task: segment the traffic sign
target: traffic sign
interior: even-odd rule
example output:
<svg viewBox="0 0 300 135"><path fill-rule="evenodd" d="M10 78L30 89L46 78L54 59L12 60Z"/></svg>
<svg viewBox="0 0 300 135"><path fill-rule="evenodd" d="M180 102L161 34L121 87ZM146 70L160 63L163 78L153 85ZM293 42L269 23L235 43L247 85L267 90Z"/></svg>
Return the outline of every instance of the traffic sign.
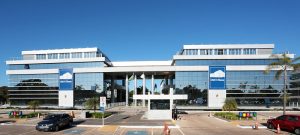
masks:
<svg viewBox="0 0 300 135"><path fill-rule="evenodd" d="M100 110L101 112L103 109L103 112L106 106L106 97L100 97Z"/></svg>

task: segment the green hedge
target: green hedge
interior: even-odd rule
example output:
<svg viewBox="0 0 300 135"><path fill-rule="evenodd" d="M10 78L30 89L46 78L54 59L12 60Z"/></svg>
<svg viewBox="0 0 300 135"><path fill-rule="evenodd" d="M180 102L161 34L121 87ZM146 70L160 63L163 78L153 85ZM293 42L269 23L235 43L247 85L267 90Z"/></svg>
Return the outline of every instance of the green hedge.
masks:
<svg viewBox="0 0 300 135"><path fill-rule="evenodd" d="M219 117L224 119L233 120L239 120L240 119L238 114L237 114L230 112L218 112L214 114L214 116ZM253 120L253 118L249 117L251 118L246 119L248 118L241 118L241 120Z"/></svg>
<svg viewBox="0 0 300 135"><path fill-rule="evenodd" d="M39 112L33 112L31 113L17 116L10 115L9 118L30 118L37 117Z"/></svg>
<svg viewBox="0 0 300 135"><path fill-rule="evenodd" d="M92 118L102 118L103 113L99 112L93 112L92 114L91 112L89 116ZM105 118L113 114L109 112L105 112L104 117Z"/></svg>

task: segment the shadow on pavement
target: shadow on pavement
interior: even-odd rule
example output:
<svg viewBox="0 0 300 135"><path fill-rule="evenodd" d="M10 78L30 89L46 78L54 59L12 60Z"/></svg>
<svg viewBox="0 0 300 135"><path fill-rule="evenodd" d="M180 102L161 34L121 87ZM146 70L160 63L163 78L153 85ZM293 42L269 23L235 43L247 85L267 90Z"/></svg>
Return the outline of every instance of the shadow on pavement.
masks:
<svg viewBox="0 0 300 135"><path fill-rule="evenodd" d="M73 120L73 125L78 125L86 121L87 120L75 120L74 122Z"/></svg>
<svg viewBox="0 0 300 135"><path fill-rule="evenodd" d="M0 123L9 123L7 122L15 123L17 121L13 120L0 120Z"/></svg>

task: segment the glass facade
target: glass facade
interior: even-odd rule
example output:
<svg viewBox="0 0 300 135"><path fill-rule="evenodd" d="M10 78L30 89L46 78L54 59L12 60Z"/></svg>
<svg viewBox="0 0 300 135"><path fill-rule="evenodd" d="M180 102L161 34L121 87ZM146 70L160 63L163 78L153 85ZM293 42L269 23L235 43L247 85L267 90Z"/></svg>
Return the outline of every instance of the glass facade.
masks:
<svg viewBox="0 0 300 135"><path fill-rule="evenodd" d="M188 100L184 101L178 101L177 104L182 105L206 105L207 103L207 98L208 78L208 72L175 72L175 94L187 94L188 96Z"/></svg>
<svg viewBox="0 0 300 135"><path fill-rule="evenodd" d="M101 92L103 89L103 73L76 73L75 76L75 89L78 90L95 90Z"/></svg>
<svg viewBox="0 0 300 135"><path fill-rule="evenodd" d="M8 68L10 70L14 70L31 69L53 69L70 68L80 68L97 67L103 67L103 62L78 62L76 63L57 63L41 64L19 64L9 65Z"/></svg>
<svg viewBox="0 0 300 135"><path fill-rule="evenodd" d="M37 79L42 80L40 81L46 85L44 86L58 87L58 74L26 74L24 75L21 74L17 75L11 75L7 76L9 77L10 86L18 86L18 84L22 83L26 84L27 83L33 83L35 82L29 82L27 81L26 83L26 80L32 80ZM37 82L35 83L40 83L41 82Z"/></svg>
<svg viewBox="0 0 300 135"><path fill-rule="evenodd" d="M247 59L239 60L235 59L231 59L229 60L175 60L176 66L198 66L205 65L203 66L212 65L267 65L273 62L279 61L278 60L272 59Z"/></svg>
<svg viewBox="0 0 300 135"><path fill-rule="evenodd" d="M283 85L283 78L276 80L274 77L277 72L273 71L268 74L264 74L263 71L226 71L226 87L227 97L236 99L237 103L240 105L249 106L253 105L257 106L276 105L282 105ZM206 105L207 101L207 91L209 83L208 80L208 72L175 72L175 79L176 77L175 86L175 94L188 94L188 101L178 101L177 103L181 105ZM289 99L292 100L298 99L299 94L299 90L288 90L290 97Z"/></svg>
<svg viewBox="0 0 300 135"><path fill-rule="evenodd" d="M196 106L207 106L208 96L209 76L208 71L179 71L180 68L173 68L176 70L164 71L142 71L148 69L147 65L140 71L127 71L131 66L129 65L124 72L117 72L119 67L115 68L105 67L107 69L112 69L112 72L97 72L87 73L74 71L74 102L75 106L80 106L89 98L103 96L107 96L107 103L120 102L125 102L126 96L126 76L128 76L129 85L129 101L133 101L134 85L133 75L137 75L137 83L135 88L138 94L142 94L143 86L147 94L153 87L155 94L169 94L169 89L174 87L174 94L187 94L188 99L174 102L179 105ZM27 73L15 74L15 71L8 72L9 81L10 85L9 96L12 105L27 105L28 101L35 99L46 105L58 105L59 81L59 77L58 73L47 74L48 70L30 70L33 69L56 69L79 68L97 68L104 67L104 62L91 62L48 63L40 64L8 64L8 70L19 70ZM232 71L230 70L226 71L226 98L235 98L239 106L257 106L282 105L283 87L283 78L278 80L274 79L276 72L272 71L268 74L264 74L262 68L261 71ZM220 46L209 48L197 47L191 46L178 53L178 55L241 55L252 59L185 59L190 57L183 57L175 60L168 66L221 66L240 65L244 67L250 66L255 67L255 65L267 65L273 62L279 62L275 59L265 57L266 53L271 53L272 48L262 49L255 49L248 46L223 48L227 46ZM70 49L73 51L47 51L47 54L37 54L40 52L24 56L24 58L29 58L38 60L55 59L70 59L85 58L104 57L109 64L109 59L98 50L90 51L89 52ZM289 76L288 89L288 102L300 102L300 73L295 73ZM169 100L157 101L159 100L151 100L151 109L168 109L169 105ZM245 55L259 55L263 54L264 59L256 59L250 56ZM144 87L141 74L145 74L146 81ZM33 74L37 71L45 71L46 73L38 74ZM154 76L152 85L152 75ZM137 104L141 104L139 99Z"/></svg>

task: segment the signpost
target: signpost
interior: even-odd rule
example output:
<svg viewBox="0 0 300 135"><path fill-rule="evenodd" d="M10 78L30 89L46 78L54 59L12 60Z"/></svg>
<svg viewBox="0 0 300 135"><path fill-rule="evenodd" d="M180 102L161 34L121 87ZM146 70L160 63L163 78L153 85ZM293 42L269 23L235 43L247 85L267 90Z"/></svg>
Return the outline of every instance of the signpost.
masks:
<svg viewBox="0 0 300 135"><path fill-rule="evenodd" d="M102 124L104 127L104 118L106 103L106 97L100 97L100 112L102 112Z"/></svg>

